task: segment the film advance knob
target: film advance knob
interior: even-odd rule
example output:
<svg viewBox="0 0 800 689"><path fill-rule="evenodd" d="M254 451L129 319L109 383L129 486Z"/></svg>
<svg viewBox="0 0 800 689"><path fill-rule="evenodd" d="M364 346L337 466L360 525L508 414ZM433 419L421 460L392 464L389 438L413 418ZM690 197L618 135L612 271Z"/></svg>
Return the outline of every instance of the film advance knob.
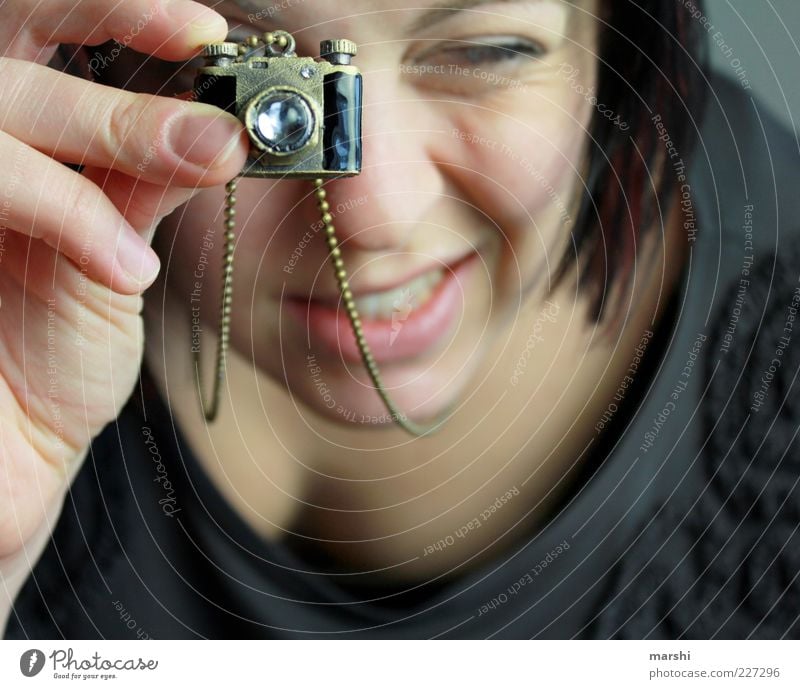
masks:
<svg viewBox="0 0 800 689"><path fill-rule="evenodd" d="M205 45L202 52L202 56L206 59L207 63L222 65L227 64L238 57L239 53L239 44L231 42L222 42L220 43L214 43Z"/></svg>
<svg viewBox="0 0 800 689"><path fill-rule="evenodd" d="M357 52L357 44L351 40L345 39L329 39L321 42L320 47L320 54L322 58L334 64L340 64L345 65L350 64L352 57L356 56Z"/></svg>

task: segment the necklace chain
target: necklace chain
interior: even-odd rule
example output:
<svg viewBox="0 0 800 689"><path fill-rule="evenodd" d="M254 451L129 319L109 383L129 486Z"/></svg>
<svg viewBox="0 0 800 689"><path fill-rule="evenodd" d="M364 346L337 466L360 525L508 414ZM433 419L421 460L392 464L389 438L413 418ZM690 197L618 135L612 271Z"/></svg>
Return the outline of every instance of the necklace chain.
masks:
<svg viewBox="0 0 800 689"><path fill-rule="evenodd" d="M322 179L315 179L314 184L317 203L325 229L325 233L332 265L341 296L353 331L362 360L375 387L395 423L412 435L423 436L434 432L449 418L453 404L433 421L427 424L420 424L409 419L396 405L386 389L377 365L364 335L362 325L348 281L330 209ZM215 372L210 403L204 397L199 343L192 348L199 398L203 414L207 421L213 421L218 413L222 382L225 376L226 357L230 339L230 327L233 291L233 260L235 244L235 214L237 179L226 184L226 197L224 211L224 228L223 277ZM283 38L285 31L266 35L264 42L268 45L275 43L282 47L293 48L294 40ZM253 36L241 44L245 50L258 44L260 38Z"/></svg>
<svg viewBox="0 0 800 689"><path fill-rule="evenodd" d="M439 428L447 419L450 413L450 408L436 420L428 424L419 424L408 418L406 414L399 410L383 384L380 372L364 335L361 322L348 281L330 212L326 191L323 187L323 180L317 178L314 183L316 196L322 220L325 226L325 232L335 276L346 312L352 328L362 360L375 387L390 414L393 421L412 435L423 436L431 433Z"/></svg>
<svg viewBox="0 0 800 689"><path fill-rule="evenodd" d="M226 186L225 216L224 227L223 275L218 338L214 380L212 386L212 394L210 404L205 401L203 393L204 388L200 358L200 348L199 341L192 349L199 397L203 414L207 421L213 421L217 415L221 390L221 383L225 376L226 358L229 341L233 291L233 259L235 244L235 213L237 181L232 179Z"/></svg>

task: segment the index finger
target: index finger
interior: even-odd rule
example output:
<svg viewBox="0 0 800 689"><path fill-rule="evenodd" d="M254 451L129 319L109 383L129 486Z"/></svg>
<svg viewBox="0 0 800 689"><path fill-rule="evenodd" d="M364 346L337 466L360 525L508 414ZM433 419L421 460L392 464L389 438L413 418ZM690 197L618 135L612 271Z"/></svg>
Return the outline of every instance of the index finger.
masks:
<svg viewBox="0 0 800 689"><path fill-rule="evenodd" d="M225 40L228 29L226 19L209 7L192 0L30 0L26 3L0 3L0 46L8 46L5 53L8 57L44 62L43 49L62 43L97 45L112 40L141 52L167 60L181 60L192 56L202 44ZM29 7L27 14L18 8Z"/></svg>

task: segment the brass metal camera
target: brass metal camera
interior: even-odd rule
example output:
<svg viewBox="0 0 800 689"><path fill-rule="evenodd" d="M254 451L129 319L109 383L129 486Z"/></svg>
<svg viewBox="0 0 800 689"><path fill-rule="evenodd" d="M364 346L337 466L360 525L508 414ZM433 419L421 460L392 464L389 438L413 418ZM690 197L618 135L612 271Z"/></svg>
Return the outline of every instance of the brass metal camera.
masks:
<svg viewBox="0 0 800 689"><path fill-rule="evenodd" d="M284 30L251 37L241 43L227 42L207 45L204 51L206 63L195 78L195 99L215 105L235 115L244 123L251 141L251 153L245 166L238 176L312 179L335 278L365 367L377 391L394 421L413 436L422 436L437 430L454 411L455 401L439 419L422 425L407 418L390 397L364 335L355 300L351 291L324 184L326 179L360 174L361 164L361 121L362 79L359 70L350 64L357 51L357 45L345 39L323 41L320 48L321 60L296 57L294 38ZM223 274L216 374L210 400L206 400L202 388L199 346L192 348L202 411L207 421L214 421L218 411L230 337L233 269L235 245L237 179L232 179L226 186Z"/></svg>
<svg viewBox="0 0 800 689"><path fill-rule="evenodd" d="M251 151L241 177L324 179L357 175L361 168L361 121L362 79L360 71L350 63L357 50L356 44L346 39L326 40L321 43L319 60L295 55L295 42L291 34L282 31L269 33L262 39L255 37L244 43L226 42L206 45L203 54L207 64L199 70L193 87L197 101L215 105L237 116L244 124L250 137Z"/></svg>

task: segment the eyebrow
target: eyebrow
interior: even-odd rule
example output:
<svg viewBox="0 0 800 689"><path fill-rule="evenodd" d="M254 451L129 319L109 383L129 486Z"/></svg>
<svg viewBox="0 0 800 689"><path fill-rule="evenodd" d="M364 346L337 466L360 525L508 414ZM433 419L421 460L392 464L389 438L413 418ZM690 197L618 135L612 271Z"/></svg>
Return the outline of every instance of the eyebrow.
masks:
<svg viewBox="0 0 800 689"><path fill-rule="evenodd" d="M497 4L519 4L523 2L534 3L540 2L543 0L446 0L446 1L426 11L422 15L409 25L409 32L414 33L421 31L443 20L452 15L484 5Z"/></svg>
<svg viewBox="0 0 800 689"><path fill-rule="evenodd" d="M488 4L516 4L524 2L541 2L545 0L447 0L427 10L409 26L409 32L415 33L431 26L454 14ZM263 12L270 0L233 0L234 3L244 10L254 13Z"/></svg>

